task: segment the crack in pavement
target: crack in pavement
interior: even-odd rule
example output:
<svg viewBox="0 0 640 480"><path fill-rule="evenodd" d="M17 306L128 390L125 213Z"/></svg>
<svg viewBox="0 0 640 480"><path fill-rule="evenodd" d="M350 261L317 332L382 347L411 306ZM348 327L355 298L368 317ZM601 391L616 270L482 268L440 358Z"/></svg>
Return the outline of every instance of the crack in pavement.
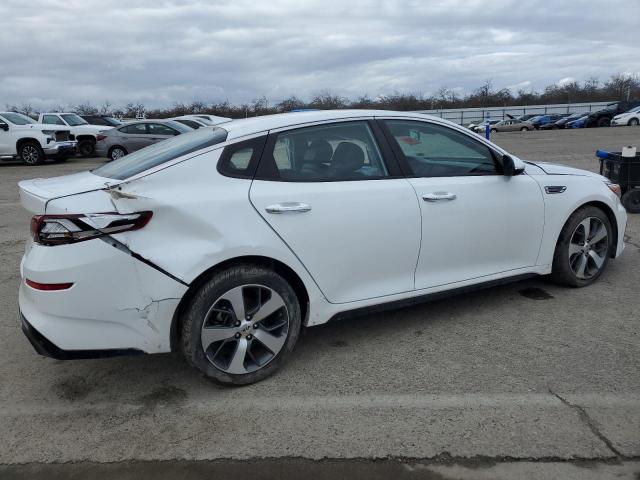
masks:
<svg viewBox="0 0 640 480"><path fill-rule="evenodd" d="M579 418L592 432L599 439L620 459L626 459L625 455L620 452L606 436L602 433L583 407L579 405L570 403L570 402L549 388L549 392L560 400L566 406L577 412Z"/></svg>

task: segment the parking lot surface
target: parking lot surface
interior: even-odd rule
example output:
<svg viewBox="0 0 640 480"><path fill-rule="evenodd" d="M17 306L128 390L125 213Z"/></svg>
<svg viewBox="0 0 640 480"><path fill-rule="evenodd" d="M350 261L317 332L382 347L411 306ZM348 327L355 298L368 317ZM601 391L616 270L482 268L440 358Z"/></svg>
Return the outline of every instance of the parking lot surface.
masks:
<svg viewBox="0 0 640 480"><path fill-rule="evenodd" d="M98 166L100 159L77 160L31 168L17 164L0 164L0 476L28 478L84 478L90 469L94 478L139 478L135 469L157 470L157 479L173 473L183 479L207 467L213 472L252 472L254 478L283 478L305 470L311 479L337 473L352 478L376 478L376 471L407 478L514 478L516 472L524 478L637 478L640 465L640 215L629 215L625 251L593 286L582 289L566 289L537 278L405 309L359 317L305 330L290 362L279 373L259 384L233 389L218 388L186 365L178 354L64 362L38 357L20 331L17 301L19 266L30 217L20 206L16 184L20 179L67 174ZM640 145L640 128L612 128L495 134L492 140L523 159L551 161L596 171L595 149L619 150L625 145Z"/></svg>

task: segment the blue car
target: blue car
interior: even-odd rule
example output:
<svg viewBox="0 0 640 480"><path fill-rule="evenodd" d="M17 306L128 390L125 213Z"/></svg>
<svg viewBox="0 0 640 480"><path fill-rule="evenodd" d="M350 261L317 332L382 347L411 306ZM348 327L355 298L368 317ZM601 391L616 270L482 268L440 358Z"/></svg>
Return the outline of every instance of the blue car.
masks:
<svg viewBox="0 0 640 480"><path fill-rule="evenodd" d="M589 117L589 115L587 114L575 120L565 123L565 128L586 128Z"/></svg>
<svg viewBox="0 0 640 480"><path fill-rule="evenodd" d="M553 123L561 119L564 115L554 114L548 114L544 115L540 115L532 118L528 121L533 124L534 128L539 129L541 126Z"/></svg>

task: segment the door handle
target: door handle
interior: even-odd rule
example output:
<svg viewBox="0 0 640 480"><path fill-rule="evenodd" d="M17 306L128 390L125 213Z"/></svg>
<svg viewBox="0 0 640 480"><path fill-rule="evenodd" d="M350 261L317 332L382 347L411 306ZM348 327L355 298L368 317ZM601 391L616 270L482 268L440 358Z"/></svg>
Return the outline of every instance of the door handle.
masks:
<svg viewBox="0 0 640 480"><path fill-rule="evenodd" d="M454 200L458 197L455 194L447 192L434 192L432 193L426 194L422 197L424 201L432 202L441 201L449 201Z"/></svg>
<svg viewBox="0 0 640 480"><path fill-rule="evenodd" d="M311 206L307 204L298 202L285 202L283 203L278 203L271 205L267 206L265 209L267 213L275 214L292 213L302 213L311 211Z"/></svg>

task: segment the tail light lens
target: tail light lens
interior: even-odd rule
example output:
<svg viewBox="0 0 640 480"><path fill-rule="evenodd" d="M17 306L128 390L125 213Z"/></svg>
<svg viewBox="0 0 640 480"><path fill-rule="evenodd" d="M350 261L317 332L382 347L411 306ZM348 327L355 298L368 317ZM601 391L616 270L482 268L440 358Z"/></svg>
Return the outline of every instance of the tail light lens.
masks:
<svg viewBox="0 0 640 480"><path fill-rule="evenodd" d="M106 135L98 134L96 136L96 141L101 141L107 138L107 136Z"/></svg>
<svg viewBox="0 0 640 480"><path fill-rule="evenodd" d="M144 211L129 214L107 213L72 215L50 215L34 216L31 220L31 233L35 242L44 245L50 246L73 243L97 238L112 234L141 229L148 223L152 216L152 211Z"/></svg>

